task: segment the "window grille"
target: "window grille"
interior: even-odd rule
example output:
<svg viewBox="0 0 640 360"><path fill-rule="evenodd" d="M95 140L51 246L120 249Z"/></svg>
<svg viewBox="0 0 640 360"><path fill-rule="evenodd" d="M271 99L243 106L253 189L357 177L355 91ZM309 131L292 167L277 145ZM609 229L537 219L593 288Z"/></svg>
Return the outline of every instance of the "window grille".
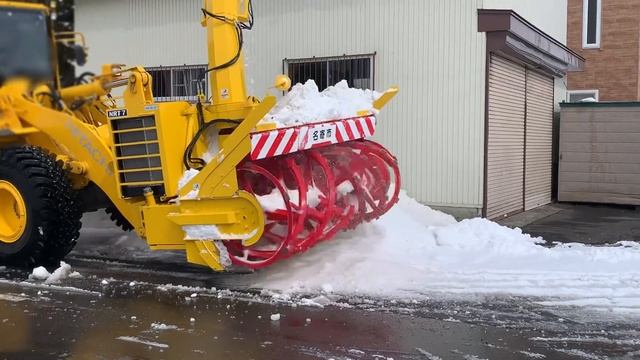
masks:
<svg viewBox="0 0 640 360"><path fill-rule="evenodd" d="M209 90L208 83L208 77L206 73L207 65L186 65L182 66L150 67L146 69L153 79L153 89L154 99L156 102L179 101L183 101L196 102L198 94L203 93L207 99Z"/></svg>
<svg viewBox="0 0 640 360"><path fill-rule="evenodd" d="M365 89L375 89L374 78L375 54L366 54L364 55L340 56L316 58L296 59L284 59L283 63L284 71L292 80L292 84L303 83L310 79L314 80L318 86L320 91L334 85L342 80L347 80L350 87Z"/></svg>

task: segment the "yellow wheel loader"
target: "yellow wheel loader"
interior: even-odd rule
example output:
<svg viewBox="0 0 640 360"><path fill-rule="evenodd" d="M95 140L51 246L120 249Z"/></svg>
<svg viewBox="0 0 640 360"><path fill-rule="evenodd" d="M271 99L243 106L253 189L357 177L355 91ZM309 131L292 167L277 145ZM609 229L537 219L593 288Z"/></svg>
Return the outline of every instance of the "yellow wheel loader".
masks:
<svg viewBox="0 0 640 360"><path fill-rule="evenodd" d="M398 93L394 87L372 100L372 110L361 111L348 118L309 122L303 119L294 126L282 126L264 117L276 106L276 98L270 95L261 100L246 95L242 46L244 32L254 27L251 0L204 0L202 24L208 35L210 98L199 96L197 102L154 102L152 78L143 67L105 64L98 75L82 76L73 87L60 86L56 53L63 45L74 50L79 65L86 61L86 47L81 33L53 33L49 7L12 1L0 1L0 263L18 266L54 265L71 251L79 235L82 214L105 209L122 229L136 232L154 250L185 250L189 262L221 271L237 267L259 269L301 252L344 231L381 216L397 202L401 182L396 159L380 145L366 139L375 133L377 112ZM289 89L292 81L280 74L273 87L283 92Z"/></svg>

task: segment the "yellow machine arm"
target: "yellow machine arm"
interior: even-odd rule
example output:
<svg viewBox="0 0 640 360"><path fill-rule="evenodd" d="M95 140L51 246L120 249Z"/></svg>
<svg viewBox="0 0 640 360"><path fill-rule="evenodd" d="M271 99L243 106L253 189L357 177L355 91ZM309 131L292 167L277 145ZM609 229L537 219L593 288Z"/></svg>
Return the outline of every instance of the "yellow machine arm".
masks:
<svg viewBox="0 0 640 360"><path fill-rule="evenodd" d="M59 94L63 110L55 109L50 90L35 91L25 82L13 82L0 88L0 109L15 115L12 120L7 114L0 122L12 127L10 131L0 132L0 145L21 142L39 145L58 155L66 168L76 170L72 177L75 187L80 189L92 183L100 189L124 218L155 249L187 249L189 261L222 270L218 250L206 241L185 241L183 226L217 226L224 234L252 234L241 238L247 244L255 243L262 234L264 214L254 196L238 189L236 167L250 152L250 132L275 104L275 99L269 96L260 103L247 97L245 87L242 31L251 27L252 17L249 1L231 0L205 0L203 8L203 23L208 35L209 69L212 99L210 104L194 105L183 102L155 104L151 93L152 79L142 67L125 69L109 65L93 81L60 90ZM232 132L220 139L220 156L206 166L180 191L177 186L184 171L183 154L192 139L198 137L197 152L202 153L207 147L207 141L198 128L204 126L217 129L231 128ZM10 2L11 6L44 11L43 7ZM198 190L197 199L180 199L194 188ZM111 90L118 87L124 87L124 94L118 98L111 95ZM240 124L231 126L219 119L230 119ZM28 93L39 94L34 97L20 96ZM76 102L85 105L71 109Z"/></svg>
<svg viewBox="0 0 640 360"><path fill-rule="evenodd" d="M208 71L212 90L213 103L217 105L242 104L246 103L247 99L244 68L243 39L243 30L252 28L253 18L249 0L205 0L204 3L202 24L207 28L209 65Z"/></svg>
<svg viewBox="0 0 640 360"><path fill-rule="evenodd" d="M243 170L268 172L252 162L252 136L258 124L276 104L276 97L268 96L260 101L246 94L243 31L253 28L253 11L250 0L204 0L202 24L207 32L211 102L200 96L196 104L185 102L155 102L152 94L153 78L142 68L111 64L103 66L100 73L87 82L64 88L57 88L59 81L42 81L16 79L0 84L0 156L4 149L24 147L28 152L40 147L57 156L56 161L41 166L58 166L68 174L73 190L85 198L85 212L107 207L125 228L132 228L155 250L185 250L189 262L223 271L228 264L227 249L235 250L237 259L250 252L245 250L267 238L265 213L252 186L240 185L238 179ZM325 212L341 217L373 209L375 213L358 215L359 221L368 221L387 211L397 198L400 184L395 159L380 146L352 141L365 139L364 135L350 139L354 144L340 148L344 155L364 164L353 178L379 177L387 166L395 169L396 191L393 200L386 200L392 176L384 176L386 183L374 189L359 190L364 194L380 197L347 212L338 212L334 184L328 184L330 195L325 197L333 202ZM13 228L0 226L0 264L3 258L4 232L11 233L11 241L40 241L23 235L18 239L19 228L29 223L22 211L14 211L14 206L0 203L0 223L18 224ZM288 229L280 240L278 251L298 251L308 245L286 246L292 238L295 212L280 181L272 181L276 191L279 187L288 210ZM351 121L349 131L371 136L375 128L375 115L365 111L356 119L341 119ZM8 7L31 11L44 30L45 7L17 2L0 1L0 14ZM396 95L398 89L390 89L373 103L373 108L379 110ZM339 159L332 159L332 166L315 151L314 161L327 172L341 164ZM279 158L276 167L303 168L296 161L303 157ZM291 80L281 74L273 84L278 90L288 90ZM330 219L314 223L346 228L352 221ZM77 34L65 34L64 43L76 46L85 39ZM0 171L0 184L12 194L20 194L20 184L5 184ZM324 124L320 134L336 135L338 124ZM51 47L44 53L55 54L57 36L49 32ZM260 249L252 252L267 263L265 254L278 252ZM188 229L206 232L205 236L190 237ZM301 207L306 207L306 194L299 196ZM301 216L296 229L303 231L303 220ZM327 235L318 230L315 241ZM266 187L259 196L269 195L270 188ZM16 205L25 201L13 195ZM3 220L6 213L12 216L8 221ZM334 176L325 175L327 182Z"/></svg>

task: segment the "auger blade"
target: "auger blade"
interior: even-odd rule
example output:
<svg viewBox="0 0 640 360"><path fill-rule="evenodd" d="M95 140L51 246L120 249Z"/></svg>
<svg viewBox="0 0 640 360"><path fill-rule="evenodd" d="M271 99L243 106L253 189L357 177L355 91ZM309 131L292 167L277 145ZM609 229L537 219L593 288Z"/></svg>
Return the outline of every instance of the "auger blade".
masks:
<svg viewBox="0 0 640 360"><path fill-rule="evenodd" d="M261 204L266 214L267 223L263 237L255 246L246 247L236 241L225 242L232 262L237 265L254 269L259 269L307 250L320 242L332 239L339 232L351 229L365 222L372 221L385 214L398 200L400 188L400 177L396 159L385 148L371 141L361 140L341 143L261 160L247 160L239 169L239 183L242 189L253 193Z"/></svg>

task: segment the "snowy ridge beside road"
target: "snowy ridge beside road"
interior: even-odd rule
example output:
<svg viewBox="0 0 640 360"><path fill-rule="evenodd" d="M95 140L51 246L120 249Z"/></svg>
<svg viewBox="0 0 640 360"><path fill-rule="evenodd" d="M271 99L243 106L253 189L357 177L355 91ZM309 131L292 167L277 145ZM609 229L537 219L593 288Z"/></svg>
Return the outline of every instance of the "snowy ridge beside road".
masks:
<svg viewBox="0 0 640 360"><path fill-rule="evenodd" d="M379 297L425 299L436 294L453 294L457 296L480 294L533 296L548 299L547 305L571 305L640 313L640 243L625 242L610 246L597 247L580 244L565 244L545 248L543 239L529 236L518 229L510 229L484 219L474 219L457 222L451 217L421 205L403 193L399 204L382 218L355 231L342 234L333 241L318 246L306 253L255 275L252 286L287 293L333 292L337 294Z"/></svg>

